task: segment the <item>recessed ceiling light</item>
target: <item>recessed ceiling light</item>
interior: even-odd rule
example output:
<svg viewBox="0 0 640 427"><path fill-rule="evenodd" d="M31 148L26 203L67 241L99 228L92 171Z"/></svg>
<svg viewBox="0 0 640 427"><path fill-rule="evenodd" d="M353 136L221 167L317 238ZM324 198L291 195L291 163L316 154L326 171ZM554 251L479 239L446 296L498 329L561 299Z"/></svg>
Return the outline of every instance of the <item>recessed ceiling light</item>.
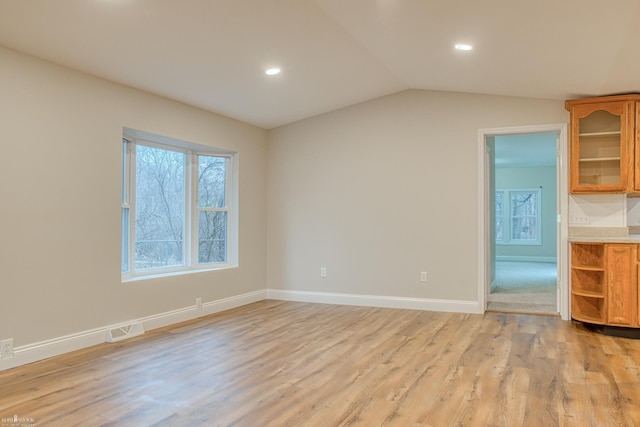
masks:
<svg viewBox="0 0 640 427"><path fill-rule="evenodd" d="M281 69L277 67L273 67L266 70L265 73L270 76L276 75L280 73L281 71Z"/></svg>
<svg viewBox="0 0 640 427"><path fill-rule="evenodd" d="M455 49L463 51L471 51L473 48L473 46L469 44L459 43L454 45Z"/></svg>

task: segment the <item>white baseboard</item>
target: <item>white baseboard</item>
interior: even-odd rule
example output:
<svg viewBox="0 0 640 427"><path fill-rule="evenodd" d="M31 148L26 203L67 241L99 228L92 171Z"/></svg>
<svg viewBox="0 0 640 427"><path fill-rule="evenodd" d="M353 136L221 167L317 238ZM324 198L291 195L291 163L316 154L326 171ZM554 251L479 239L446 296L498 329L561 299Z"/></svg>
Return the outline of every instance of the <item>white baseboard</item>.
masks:
<svg viewBox="0 0 640 427"><path fill-rule="evenodd" d="M557 257L553 257L531 256L496 256L496 261L502 261L525 262L535 262L556 263L557 261Z"/></svg>
<svg viewBox="0 0 640 427"><path fill-rule="evenodd" d="M107 330L123 325L140 322L147 331L167 326L267 299L302 302L378 307L479 314L483 312L477 301L464 301L385 296L283 290L267 289L204 303L200 310L195 305L171 311L98 328L14 348L14 357L0 358L0 371L16 367L73 351L104 343Z"/></svg>
<svg viewBox="0 0 640 427"><path fill-rule="evenodd" d="M269 299L289 301L364 306L390 308L410 309L430 311L465 313L482 314L483 312L478 301L469 301L449 300L403 297L385 296L350 294L284 290L274 289L267 289L267 299Z"/></svg>
<svg viewBox="0 0 640 427"><path fill-rule="evenodd" d="M126 323L142 323L145 331L151 330L223 311L266 299L267 295L266 289L219 300L203 303L200 310L195 305L167 312L132 320L115 325L111 325L22 346L14 347L14 357L0 358L0 371L12 368L95 345L104 343L107 330Z"/></svg>

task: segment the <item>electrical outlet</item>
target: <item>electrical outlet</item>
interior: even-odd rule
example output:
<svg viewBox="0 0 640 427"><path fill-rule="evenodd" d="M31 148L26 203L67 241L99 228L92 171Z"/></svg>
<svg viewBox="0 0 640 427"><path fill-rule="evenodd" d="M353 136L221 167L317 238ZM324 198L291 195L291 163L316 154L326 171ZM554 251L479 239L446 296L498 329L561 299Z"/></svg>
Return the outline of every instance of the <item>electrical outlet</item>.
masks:
<svg viewBox="0 0 640 427"><path fill-rule="evenodd" d="M14 356L13 343L13 338L9 338L11 339L7 339L0 341L0 356L3 358L9 358Z"/></svg>
<svg viewBox="0 0 640 427"><path fill-rule="evenodd" d="M320 277L325 278L327 277L327 271L326 267L321 267L320 272Z"/></svg>
<svg viewBox="0 0 640 427"><path fill-rule="evenodd" d="M427 272L421 272L420 275L420 281L422 282L426 282L427 280Z"/></svg>
<svg viewBox="0 0 640 427"><path fill-rule="evenodd" d="M200 310L201 308L202 310L202 298L196 298L196 308Z"/></svg>
<svg viewBox="0 0 640 427"><path fill-rule="evenodd" d="M569 223L572 224L582 224L584 225L589 224L590 220L589 216L585 215L570 215L569 218Z"/></svg>

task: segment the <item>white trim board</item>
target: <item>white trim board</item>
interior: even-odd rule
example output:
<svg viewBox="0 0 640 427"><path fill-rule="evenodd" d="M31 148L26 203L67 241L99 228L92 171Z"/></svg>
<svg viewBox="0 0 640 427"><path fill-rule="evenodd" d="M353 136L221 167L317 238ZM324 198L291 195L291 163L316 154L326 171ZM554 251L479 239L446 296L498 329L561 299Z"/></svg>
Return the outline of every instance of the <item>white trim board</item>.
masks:
<svg viewBox="0 0 640 427"><path fill-rule="evenodd" d="M0 371L16 367L73 351L104 343L107 330L126 324L141 322L145 331L156 329L189 320L260 301L266 299L266 290L261 290L227 298L204 303L200 309L195 305L167 312L132 320L115 325L111 325L22 346L14 348L14 357L0 358Z"/></svg>
<svg viewBox="0 0 640 427"><path fill-rule="evenodd" d="M304 291L299 291L272 289L267 289L267 298L276 300L344 305L351 305L373 307L390 308L409 309L431 311L464 313L481 314L482 312L480 305L477 301L467 301L400 297L335 293Z"/></svg>

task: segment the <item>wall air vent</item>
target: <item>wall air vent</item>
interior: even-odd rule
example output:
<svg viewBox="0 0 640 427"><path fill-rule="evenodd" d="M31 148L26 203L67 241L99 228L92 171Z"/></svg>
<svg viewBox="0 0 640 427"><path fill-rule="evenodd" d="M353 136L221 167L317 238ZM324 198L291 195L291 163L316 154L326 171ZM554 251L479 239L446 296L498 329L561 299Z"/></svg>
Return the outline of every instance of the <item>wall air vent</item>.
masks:
<svg viewBox="0 0 640 427"><path fill-rule="evenodd" d="M144 328L141 322L137 322L130 324L111 327L106 330L105 342L117 342L125 339L144 334Z"/></svg>

